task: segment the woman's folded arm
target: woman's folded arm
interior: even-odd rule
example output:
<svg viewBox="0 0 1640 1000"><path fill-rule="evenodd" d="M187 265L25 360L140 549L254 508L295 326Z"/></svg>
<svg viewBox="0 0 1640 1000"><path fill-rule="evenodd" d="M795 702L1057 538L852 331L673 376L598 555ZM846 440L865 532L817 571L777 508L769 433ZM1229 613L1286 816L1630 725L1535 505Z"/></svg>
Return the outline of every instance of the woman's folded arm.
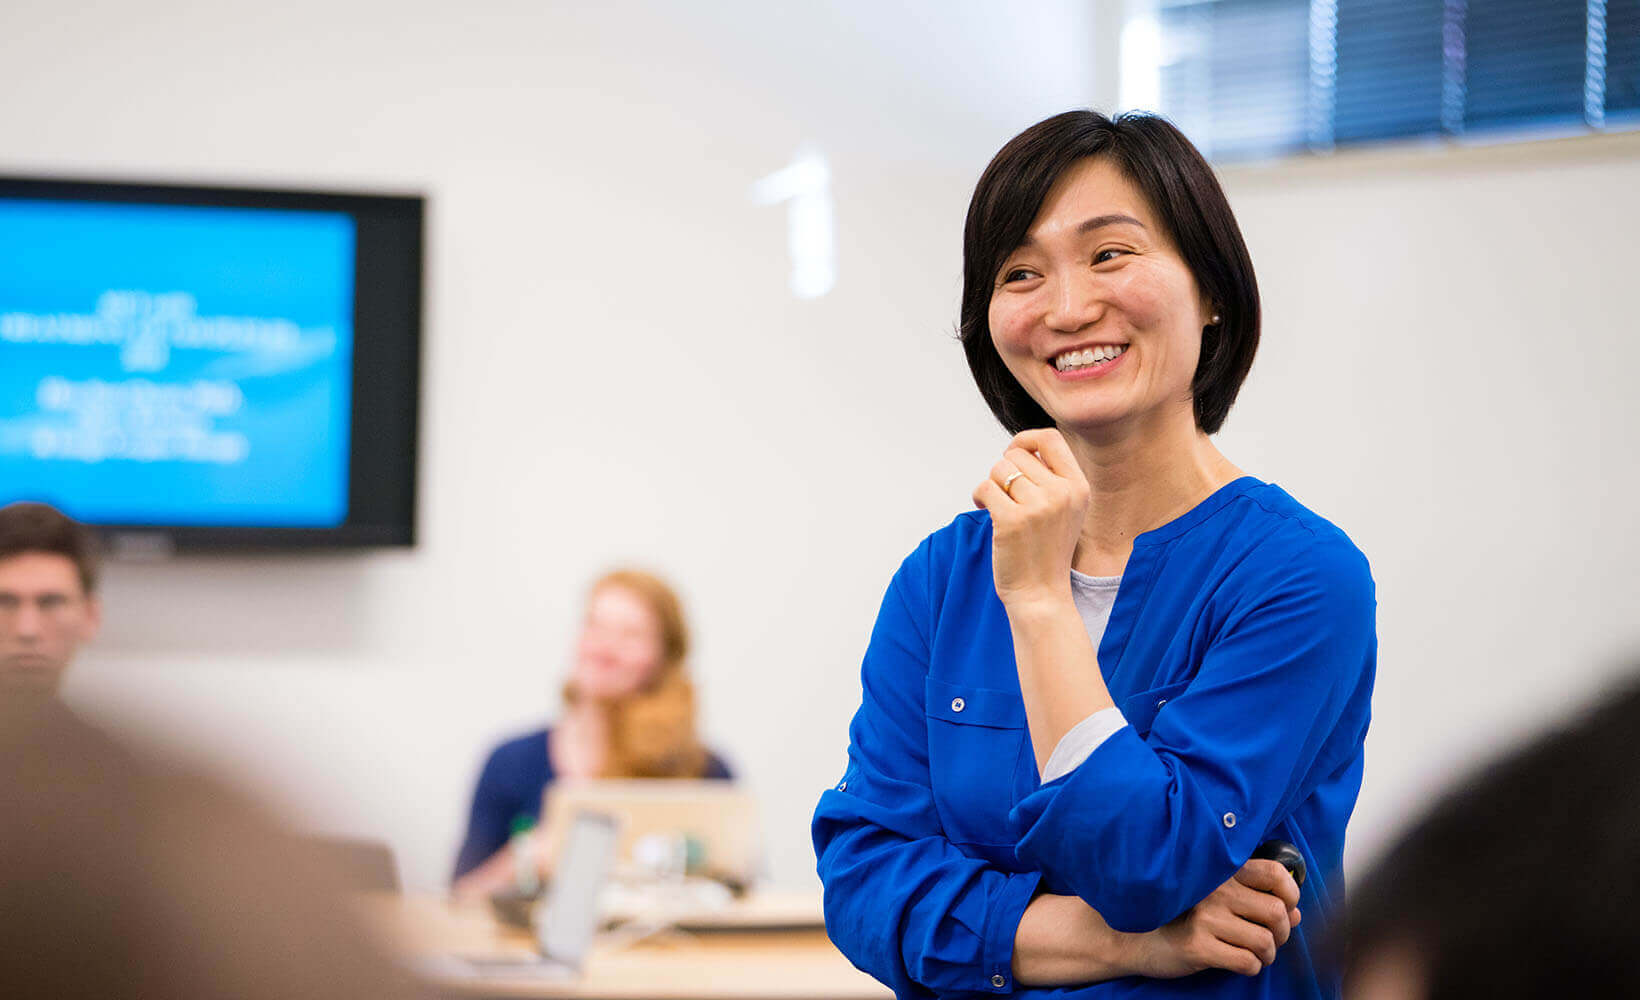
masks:
<svg viewBox="0 0 1640 1000"><path fill-rule="evenodd" d="M1311 791L1335 755L1358 749L1367 721L1374 636L1373 584L1363 558L1345 543L1309 546L1297 560L1272 561L1244 584L1246 595L1204 657L1199 673L1158 712L1146 738L1125 725L1105 739L1078 767L1023 800L1013 811L1020 859L1042 871L1053 891L1079 895L1120 931L1149 931L1176 918L1234 874L1274 825Z"/></svg>

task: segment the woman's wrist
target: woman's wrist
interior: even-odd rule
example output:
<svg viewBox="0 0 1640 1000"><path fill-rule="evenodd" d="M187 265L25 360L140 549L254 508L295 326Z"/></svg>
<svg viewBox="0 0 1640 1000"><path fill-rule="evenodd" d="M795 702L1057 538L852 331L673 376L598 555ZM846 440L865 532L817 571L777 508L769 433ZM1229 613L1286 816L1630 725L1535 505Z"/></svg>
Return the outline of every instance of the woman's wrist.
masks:
<svg viewBox="0 0 1640 1000"><path fill-rule="evenodd" d="M1085 623L1070 594L1068 580L1063 596L1044 593L1029 597L1023 594L1005 606L1013 642L1016 669L1020 682L1033 752L1039 771L1045 771L1053 753L1065 735L1095 712L1114 705L1097 666L1097 651L1092 647Z"/></svg>
<svg viewBox="0 0 1640 1000"><path fill-rule="evenodd" d="M1058 624L1068 614L1080 620L1068 581L1062 586L1056 587L1044 586L1027 590L1016 591L1000 597L1011 624L1016 628L1028 628Z"/></svg>
<svg viewBox="0 0 1640 1000"><path fill-rule="evenodd" d="M1111 928L1100 917L1099 922L1101 928L1098 956L1102 979L1118 978L1124 976L1145 974L1146 963L1145 959L1146 935L1121 932Z"/></svg>
<svg viewBox="0 0 1640 1000"><path fill-rule="evenodd" d="M1093 908L1077 897L1046 894L1037 897L1027 909L1016 936L1013 966L1016 981L1022 985L1046 987L1083 985L1140 973L1144 957L1142 936L1114 931Z"/></svg>
<svg viewBox="0 0 1640 1000"><path fill-rule="evenodd" d="M1122 939L1115 946L1121 957L1121 962L1128 975L1159 978L1168 976L1167 963L1163 962L1163 950L1170 947L1161 928L1150 932L1136 933L1111 932Z"/></svg>

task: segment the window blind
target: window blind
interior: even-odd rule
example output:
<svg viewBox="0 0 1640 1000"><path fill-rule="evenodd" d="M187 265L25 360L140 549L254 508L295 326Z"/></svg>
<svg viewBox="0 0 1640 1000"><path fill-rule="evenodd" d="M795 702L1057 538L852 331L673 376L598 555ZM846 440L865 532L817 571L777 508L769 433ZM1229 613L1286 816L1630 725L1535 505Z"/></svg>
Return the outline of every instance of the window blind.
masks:
<svg viewBox="0 0 1640 1000"><path fill-rule="evenodd" d="M1159 25L1164 45L1179 55L1161 68L1161 95L1180 127L1213 153L1231 156L1293 150L1306 146L1309 78L1309 0L1189 0L1167 4L1159 10Z"/></svg>
<svg viewBox="0 0 1640 1000"><path fill-rule="evenodd" d="M1443 42L1445 0L1378 0L1374 2L1340 0L1337 7L1334 133L1336 142L1345 143L1439 132L1442 127L1444 67Z"/></svg>
<svg viewBox="0 0 1640 1000"><path fill-rule="evenodd" d="M1588 4L1577 0L1469 0L1463 29L1466 67L1464 129L1574 124L1584 120Z"/></svg>
<svg viewBox="0 0 1640 1000"><path fill-rule="evenodd" d="M1160 107L1213 157L1230 159L1401 138L1541 129L1640 127L1640 0L1160 0L1155 15L1161 42L1157 78Z"/></svg>
<svg viewBox="0 0 1640 1000"><path fill-rule="evenodd" d="M1606 18L1603 42L1605 67L1603 85L1603 111L1608 118L1633 118L1640 114L1640 0L1604 0Z"/></svg>

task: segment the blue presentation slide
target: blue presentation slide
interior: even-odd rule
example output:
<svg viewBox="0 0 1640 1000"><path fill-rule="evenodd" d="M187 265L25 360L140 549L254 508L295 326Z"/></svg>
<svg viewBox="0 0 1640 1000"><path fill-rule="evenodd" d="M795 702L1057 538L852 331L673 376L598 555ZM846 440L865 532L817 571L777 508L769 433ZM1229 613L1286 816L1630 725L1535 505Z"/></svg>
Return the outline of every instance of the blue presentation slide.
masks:
<svg viewBox="0 0 1640 1000"><path fill-rule="evenodd" d="M334 527L347 518L355 224L345 213L104 203L0 198L0 502L31 498L54 503L81 520L102 524Z"/></svg>

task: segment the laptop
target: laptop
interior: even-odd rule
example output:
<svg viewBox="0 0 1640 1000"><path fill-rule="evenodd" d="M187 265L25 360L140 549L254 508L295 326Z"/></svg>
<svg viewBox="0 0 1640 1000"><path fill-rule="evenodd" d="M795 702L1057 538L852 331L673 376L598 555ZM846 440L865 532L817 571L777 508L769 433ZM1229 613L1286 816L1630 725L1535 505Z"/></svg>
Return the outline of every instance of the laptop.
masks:
<svg viewBox="0 0 1640 1000"><path fill-rule="evenodd" d="M687 837L697 855L687 864L690 874L704 874L741 888L753 883L759 864L758 805L756 799L732 781L713 779L608 779L591 781L550 783L544 793L542 831L550 859L562 857L572 819L586 811L613 818L617 825L616 866L634 865L638 843L647 837Z"/></svg>
<svg viewBox="0 0 1640 1000"><path fill-rule="evenodd" d="M536 916L535 936L538 956L442 956L430 971L440 978L470 981L474 979L566 980L578 977L592 942L599 920L598 899L613 867L619 830L616 818L602 813L580 810L570 821L561 857Z"/></svg>

